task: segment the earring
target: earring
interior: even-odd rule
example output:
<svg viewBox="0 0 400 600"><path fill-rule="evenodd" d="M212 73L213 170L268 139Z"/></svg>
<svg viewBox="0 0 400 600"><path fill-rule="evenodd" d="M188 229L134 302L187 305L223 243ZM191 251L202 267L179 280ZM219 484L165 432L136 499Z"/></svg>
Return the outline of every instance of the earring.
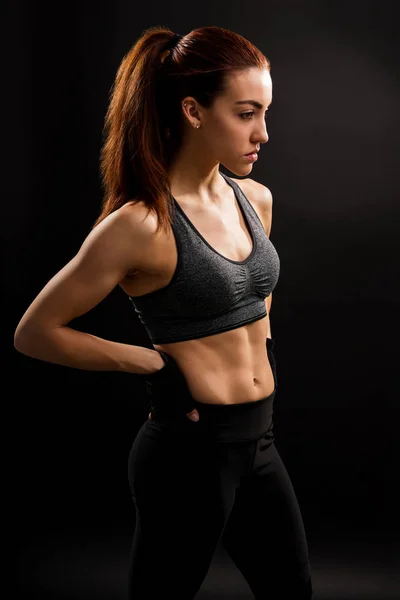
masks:
<svg viewBox="0 0 400 600"><path fill-rule="evenodd" d="M197 129L200 128L200 124L197 124L197 126L194 122L193 125L194 127L195 125ZM186 106L187 103L185 102L184 101L183 106Z"/></svg>

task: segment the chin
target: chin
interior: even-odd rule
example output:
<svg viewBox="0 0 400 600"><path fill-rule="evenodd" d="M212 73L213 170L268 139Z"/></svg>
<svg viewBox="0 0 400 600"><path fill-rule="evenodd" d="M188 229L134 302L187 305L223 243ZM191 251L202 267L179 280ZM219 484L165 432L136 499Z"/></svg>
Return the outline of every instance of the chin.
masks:
<svg viewBox="0 0 400 600"><path fill-rule="evenodd" d="M244 164L239 167L237 163L234 165L229 166L228 164L221 163L224 167L225 168L235 175L240 176L238 177L243 177L247 175L252 172L253 168L253 163Z"/></svg>

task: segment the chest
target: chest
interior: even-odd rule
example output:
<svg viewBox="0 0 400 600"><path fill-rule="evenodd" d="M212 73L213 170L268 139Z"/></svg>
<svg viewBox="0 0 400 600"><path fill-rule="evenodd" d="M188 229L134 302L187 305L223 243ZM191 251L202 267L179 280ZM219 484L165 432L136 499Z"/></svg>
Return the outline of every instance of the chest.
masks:
<svg viewBox="0 0 400 600"><path fill-rule="evenodd" d="M229 260L236 261L245 261L253 251L253 241L250 228L232 189L231 196L222 206L211 206L203 207L194 206L189 203L179 202L182 216L196 233L213 250ZM124 280L120 285L129 296L136 296L146 294L165 287L171 281L177 265L178 255L175 238L172 232L168 234L161 232L155 240L148 255L149 259L144 268ZM236 180L262 222L262 215L251 191L251 186L242 181Z"/></svg>
<svg viewBox="0 0 400 600"><path fill-rule="evenodd" d="M240 204L235 197L232 190L232 196L226 199L223 205L210 205L206 207L179 202L179 209L182 217L193 231L213 250L228 260L237 261L245 261L251 253L253 248L252 230L247 217Z"/></svg>

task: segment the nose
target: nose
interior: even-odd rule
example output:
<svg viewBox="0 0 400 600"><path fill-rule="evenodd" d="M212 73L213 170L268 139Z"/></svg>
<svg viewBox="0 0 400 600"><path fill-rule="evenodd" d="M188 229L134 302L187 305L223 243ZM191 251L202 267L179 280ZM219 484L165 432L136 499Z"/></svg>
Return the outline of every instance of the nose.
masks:
<svg viewBox="0 0 400 600"><path fill-rule="evenodd" d="M265 121L264 124L259 127L255 133L256 134L252 137L258 142L254 142L259 146L261 144L268 142L269 138L267 130L267 127Z"/></svg>

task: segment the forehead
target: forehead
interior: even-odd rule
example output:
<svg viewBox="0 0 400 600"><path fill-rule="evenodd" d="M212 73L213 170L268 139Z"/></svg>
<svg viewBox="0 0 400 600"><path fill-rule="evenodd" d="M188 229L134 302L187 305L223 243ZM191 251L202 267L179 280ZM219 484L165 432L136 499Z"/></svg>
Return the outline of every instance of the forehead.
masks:
<svg viewBox="0 0 400 600"><path fill-rule="evenodd" d="M251 99L255 100L263 104L265 108L272 102L272 82L270 73L267 69L251 68L244 71L234 73L230 76L227 90L225 96L226 100L233 103L240 100Z"/></svg>

